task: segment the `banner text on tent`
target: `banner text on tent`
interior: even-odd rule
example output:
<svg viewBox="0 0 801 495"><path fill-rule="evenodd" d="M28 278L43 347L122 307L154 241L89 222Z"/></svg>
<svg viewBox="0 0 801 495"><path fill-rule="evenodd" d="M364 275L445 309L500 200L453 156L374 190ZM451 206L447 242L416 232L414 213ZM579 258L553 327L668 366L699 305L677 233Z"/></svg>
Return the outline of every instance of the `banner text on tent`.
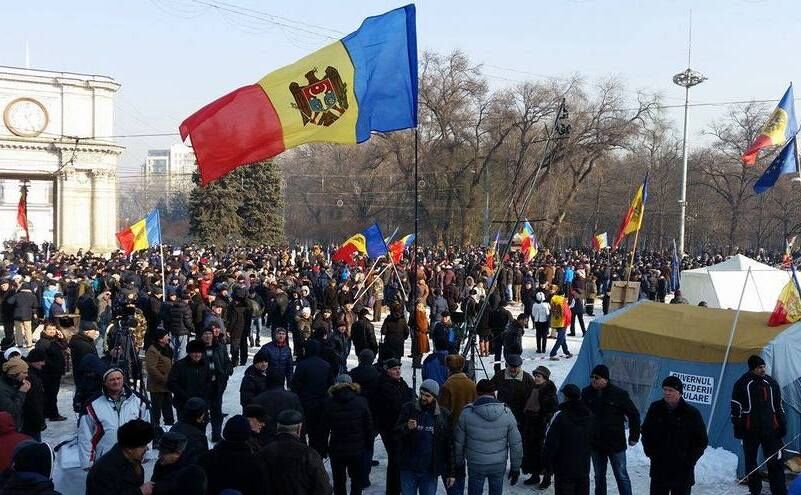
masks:
<svg viewBox="0 0 801 495"><path fill-rule="evenodd" d="M679 378L683 384L683 398L688 402L711 405L714 388L714 378L709 376L695 375L672 371L668 374Z"/></svg>

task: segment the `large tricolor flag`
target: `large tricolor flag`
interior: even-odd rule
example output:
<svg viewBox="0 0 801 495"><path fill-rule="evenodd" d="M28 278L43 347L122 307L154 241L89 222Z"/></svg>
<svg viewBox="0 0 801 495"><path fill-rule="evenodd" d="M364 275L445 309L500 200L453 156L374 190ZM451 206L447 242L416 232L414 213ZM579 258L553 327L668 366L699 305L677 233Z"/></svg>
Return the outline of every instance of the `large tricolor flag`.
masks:
<svg viewBox="0 0 801 495"><path fill-rule="evenodd" d="M20 199L18 203L17 216L17 224L19 228L25 232L25 240L30 241L27 208L27 201L28 185L23 185L20 189Z"/></svg>
<svg viewBox="0 0 801 495"><path fill-rule="evenodd" d="M520 250L523 255L525 262L530 262L537 255L539 247L535 234L528 220L526 220L521 231L521 241Z"/></svg>
<svg viewBox="0 0 801 495"><path fill-rule="evenodd" d="M116 236L121 248L127 255L134 251L148 248L155 245L161 244L160 221L159 209L154 209L144 218L134 223L128 228L116 233Z"/></svg>
<svg viewBox="0 0 801 495"><path fill-rule="evenodd" d="M773 146L778 146L783 145L796 135L798 131L798 126L795 113L793 90L791 83L778 105L762 128L759 134L743 155L742 158L743 163L747 165L753 165L756 160L758 152L762 149Z"/></svg>
<svg viewBox="0 0 801 495"><path fill-rule="evenodd" d="M190 138L197 158L202 183L207 184L240 166L271 158L292 147L311 142L360 143L369 139L372 131L384 132L416 127L418 88L415 5L408 5L365 20L357 31L287 66L270 73L256 83L236 90L201 108L179 126L182 139Z"/></svg>
<svg viewBox="0 0 801 495"><path fill-rule="evenodd" d="M791 323L801 320L801 291L794 266L791 264L792 270L792 274L790 279L781 292L777 301L774 309L768 321L768 326L776 326L784 324Z"/></svg>
<svg viewBox="0 0 801 495"><path fill-rule="evenodd" d="M608 239L607 232L603 232L603 233L593 236L592 245L593 243L593 250L600 251L608 247Z"/></svg>
<svg viewBox="0 0 801 495"><path fill-rule="evenodd" d="M414 243L415 238L415 234L408 234L400 239L391 243L388 247L393 263L399 263L403 257L403 253Z"/></svg>
<svg viewBox="0 0 801 495"><path fill-rule="evenodd" d="M494 260L498 245L499 241L500 233L500 229L496 234L495 238L492 244L488 248L486 252L485 260L485 264L490 270L494 270L495 265Z"/></svg>
<svg viewBox="0 0 801 495"><path fill-rule="evenodd" d="M644 209L647 201L648 175L646 174L643 184L639 187L621 224L615 239L613 248L617 249L625 236L630 233L638 231L641 227L644 215Z"/></svg>

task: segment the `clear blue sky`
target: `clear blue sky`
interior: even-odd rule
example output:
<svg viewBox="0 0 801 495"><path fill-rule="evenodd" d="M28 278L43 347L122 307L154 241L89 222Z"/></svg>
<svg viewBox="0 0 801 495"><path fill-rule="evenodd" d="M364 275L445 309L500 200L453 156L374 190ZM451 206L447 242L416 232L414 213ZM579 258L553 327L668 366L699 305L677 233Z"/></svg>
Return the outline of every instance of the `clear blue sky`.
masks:
<svg viewBox="0 0 801 495"><path fill-rule="evenodd" d="M662 93L666 105L683 103L683 91L671 82L672 75L686 68L688 16L693 9L693 68L703 71L710 79L691 92L696 102L780 98L789 80L801 80L801 66L796 60L801 4L796 0L676 0L470 1L418 0L418 47L443 52L461 49L484 68L496 88L540 76L584 75L588 80L617 75L632 90L641 89ZM179 122L206 103L332 41L327 38L201 5L197 1L233 5L290 19L293 26L308 25L308 29L338 38L356 29L363 18L408 3L395 0L291 1L223 0L82 0L74 2L48 0L32 2L7 2L0 15L0 65L24 66L25 44L29 43L32 68L94 73L112 76L123 85L116 102L115 134L177 131ZM120 164L126 170L137 169L148 149L177 143L178 138L143 138L119 140L129 148ZM702 128L726 111L723 107L700 107L691 112L691 137L697 140ZM680 127L681 110L671 110L669 115Z"/></svg>

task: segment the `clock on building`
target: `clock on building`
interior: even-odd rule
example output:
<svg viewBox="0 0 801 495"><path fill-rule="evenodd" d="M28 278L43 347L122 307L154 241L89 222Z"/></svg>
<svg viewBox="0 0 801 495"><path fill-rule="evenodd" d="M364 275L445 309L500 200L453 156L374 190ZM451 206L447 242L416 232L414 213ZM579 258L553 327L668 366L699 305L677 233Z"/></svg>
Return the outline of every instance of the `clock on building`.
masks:
<svg viewBox="0 0 801 495"><path fill-rule="evenodd" d="M42 133L47 125L49 117L45 108L40 102L31 98L23 97L14 100L7 105L4 111L3 115L5 126L14 134L21 137L35 137Z"/></svg>

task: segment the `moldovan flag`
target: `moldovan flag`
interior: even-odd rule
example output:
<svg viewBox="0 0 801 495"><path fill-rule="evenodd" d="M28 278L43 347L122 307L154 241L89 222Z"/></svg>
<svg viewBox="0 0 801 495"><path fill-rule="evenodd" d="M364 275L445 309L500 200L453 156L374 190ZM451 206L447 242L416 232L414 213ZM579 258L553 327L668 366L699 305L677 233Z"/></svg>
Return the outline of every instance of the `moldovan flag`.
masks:
<svg viewBox="0 0 801 495"><path fill-rule="evenodd" d="M533 229L528 221L526 220L522 229L521 232L522 237L520 249L524 257L524 262L529 262L537 255L539 246Z"/></svg>
<svg viewBox="0 0 801 495"><path fill-rule="evenodd" d="M372 131L384 132L417 127L418 82L415 13L415 5L408 5L381 15L367 18L357 31L287 66L270 73L256 83L238 89L201 108L179 126L182 139L190 138L197 158L202 184L207 184L240 166L271 158L290 148L311 142L360 143L369 139Z"/></svg>
<svg viewBox="0 0 801 495"><path fill-rule="evenodd" d="M742 156L743 163L747 165L754 165L759 150L772 146L777 146L782 145L795 136L798 131L798 126L795 114L793 90L791 83L778 105L762 128L759 134L751 145Z"/></svg>
<svg viewBox="0 0 801 495"><path fill-rule="evenodd" d="M605 232L594 236L592 242L594 250L599 251L608 247L608 240L607 233Z"/></svg>
<svg viewBox="0 0 801 495"><path fill-rule="evenodd" d="M414 242L415 238L415 234L410 234L405 236L397 241L392 242L388 247L393 263L399 263L401 260L406 249L408 249Z"/></svg>
<svg viewBox="0 0 801 495"><path fill-rule="evenodd" d="M144 218L135 223L125 230L116 233L117 239L121 247L127 255L134 251L145 249L155 245L161 244L160 223L159 209L154 209Z"/></svg>
<svg viewBox="0 0 801 495"><path fill-rule="evenodd" d="M639 188L633 199L616 236L613 248L617 249L625 236L630 233L638 231L641 227L644 215L644 209L647 199L647 192L648 176L646 175L644 182Z"/></svg>
<svg viewBox="0 0 801 495"><path fill-rule="evenodd" d="M799 288L794 267L791 278L787 283L781 292L777 301L774 309L768 321L768 326L776 326L784 324L791 323L801 320L801 299L799 296Z"/></svg>

